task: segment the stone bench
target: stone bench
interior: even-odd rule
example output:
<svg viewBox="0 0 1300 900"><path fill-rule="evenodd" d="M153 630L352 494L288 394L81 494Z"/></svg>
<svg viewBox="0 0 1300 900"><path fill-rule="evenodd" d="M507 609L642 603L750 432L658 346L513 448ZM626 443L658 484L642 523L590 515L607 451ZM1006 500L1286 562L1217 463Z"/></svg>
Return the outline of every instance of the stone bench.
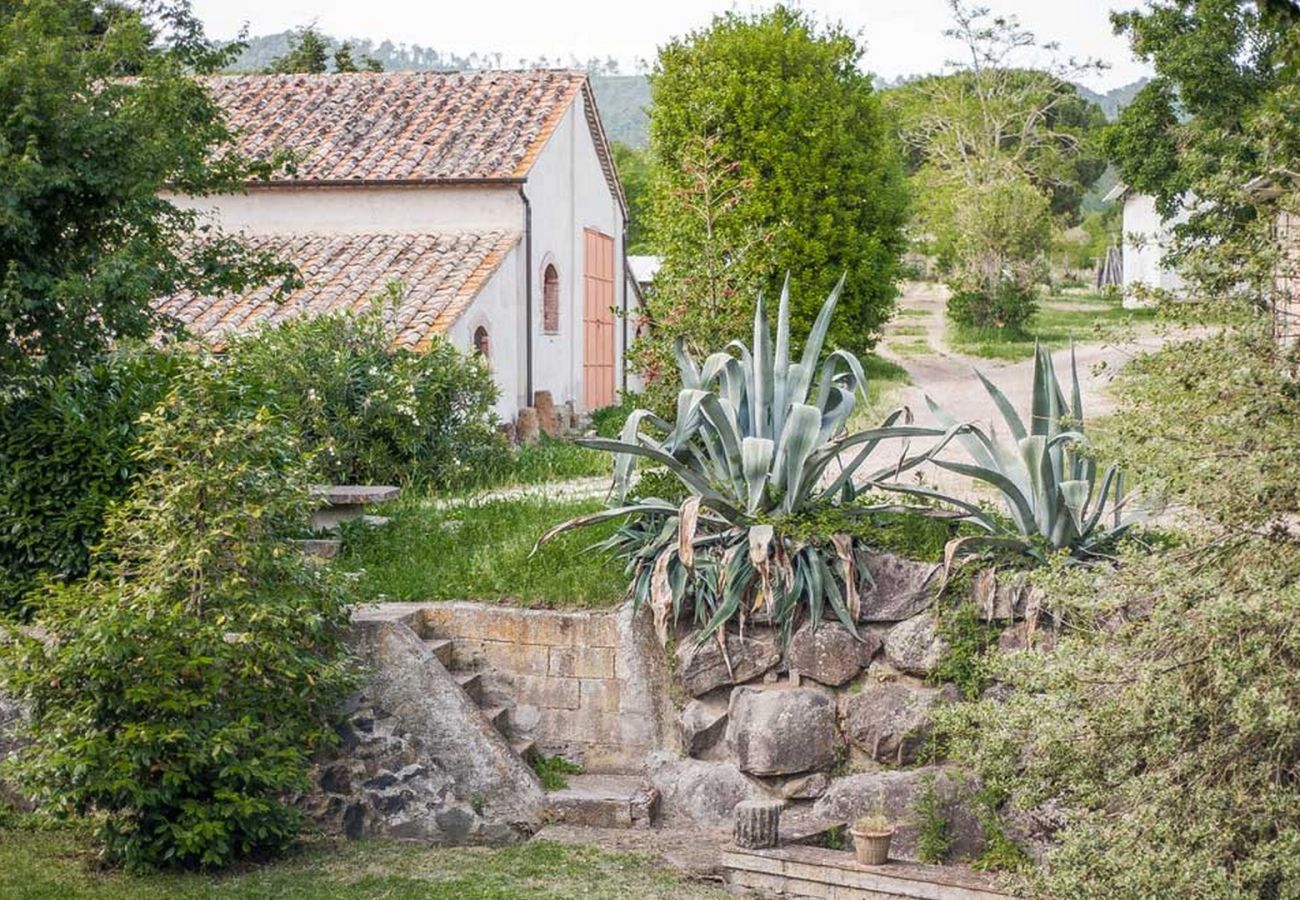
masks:
<svg viewBox="0 0 1300 900"><path fill-rule="evenodd" d="M360 518L374 519L373 524L384 524L387 520L377 517L366 517L366 509L373 505L393 500L401 493L397 486L373 485L313 485L310 490L313 498L323 501L323 505L312 514L312 527L314 531L337 531L341 523Z"/></svg>

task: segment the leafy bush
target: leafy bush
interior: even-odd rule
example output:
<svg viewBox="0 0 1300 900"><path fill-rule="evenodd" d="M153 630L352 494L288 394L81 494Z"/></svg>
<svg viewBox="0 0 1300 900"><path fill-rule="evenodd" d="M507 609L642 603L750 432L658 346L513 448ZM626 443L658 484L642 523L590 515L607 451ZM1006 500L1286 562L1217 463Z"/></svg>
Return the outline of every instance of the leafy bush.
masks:
<svg viewBox="0 0 1300 900"><path fill-rule="evenodd" d="M48 644L30 635L0 646L0 686L30 708L29 744L15 766L23 787L52 812L95 815L107 858L136 869L169 866L218 866L244 856L274 851L294 839L300 820L290 795L308 786L308 764L314 752L331 739L330 717L352 680L341 641L350 603L327 574L308 563L285 539L304 527L310 508L300 447L287 423L249 401L247 388L222 379L201 361L188 366L164 403L142 417L137 462L145 472L109 516L104 541L87 581L47 588L37 623L50 637Z"/></svg>
<svg viewBox="0 0 1300 900"><path fill-rule="evenodd" d="M76 368L56 377L29 378L11 383L0 399L0 560L0 612L18 609L24 595L42 576L62 580L82 577L89 569L91 548L99 539L107 506L125 496L139 464L130 452L137 433L136 422L141 412L157 403L165 393L176 364L175 356L145 348L128 348L108 355L94 364Z"/></svg>
<svg viewBox="0 0 1300 900"><path fill-rule="evenodd" d="M678 396L676 422L671 425L648 410L636 410L627 420L620 440L588 439L581 443L616 454L615 487L622 505L559 525L541 538L543 542L571 528L624 517L627 522L601 546L627 561L635 603L650 602L661 639L666 639L669 620L678 621L689 599L700 641L762 606L786 636L802 613L816 626L828 609L855 635L861 584L870 582L861 544L849 533L798 535L800 519L855 495L853 478L872 451L885 440L942 435L937 429L895 425L903 411L892 413L881 428L848 434L846 426L867 381L857 357L841 349L821 360L821 351L840 292L838 286L824 303L799 361L792 362L788 289L782 292L774 344L760 296L754 317L752 346L711 354L700 368L679 343L678 352L683 388ZM666 468L689 493L680 504L653 496L627 501L636 458L646 458ZM869 483L906 470L925 459L921 454L866 478ZM821 478L836 463L834 477Z"/></svg>
<svg viewBox="0 0 1300 900"><path fill-rule="evenodd" d="M497 393L490 372L478 359L460 352L440 338L420 352L395 347L379 310L358 316L339 314L295 319L232 343L227 353L231 377L248 383L255 398L285 415L299 431L304 449L315 455L315 478L334 483L421 483L445 489L500 463L505 447L491 408Z"/></svg>
<svg viewBox="0 0 1300 900"><path fill-rule="evenodd" d="M1006 279L991 287L957 287L947 300L947 314L955 322L961 325L980 327L989 326L1012 332L1022 332L1038 309L1037 289L1033 286L1022 286Z"/></svg>

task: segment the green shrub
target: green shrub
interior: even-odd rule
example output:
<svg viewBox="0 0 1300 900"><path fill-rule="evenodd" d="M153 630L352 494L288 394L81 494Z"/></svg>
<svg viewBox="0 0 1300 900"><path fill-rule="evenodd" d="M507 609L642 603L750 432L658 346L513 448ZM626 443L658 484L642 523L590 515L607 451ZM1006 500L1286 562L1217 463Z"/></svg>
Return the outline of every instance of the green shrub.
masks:
<svg viewBox="0 0 1300 900"><path fill-rule="evenodd" d="M229 348L227 365L232 377L248 384L254 396L286 416L299 431L304 448L315 455L315 478L334 483L420 483L443 489L480 478L483 471L500 465L506 449L491 408L498 394L490 372L478 359L460 352L440 338L420 352L395 347L379 310L358 316L339 314L293 320L234 342Z"/></svg>
<svg viewBox="0 0 1300 900"><path fill-rule="evenodd" d="M177 361L174 355L142 347L117 351L92 365L79 367L55 378L34 378L11 384L0 398L0 542L0 612L19 609L24 595L42 576L66 581L83 576L89 568L90 548L98 541L107 505L124 497L139 465L130 453L136 434L136 420L142 411L153 406L165 393Z"/></svg>
<svg viewBox="0 0 1300 900"><path fill-rule="evenodd" d="M291 793L307 788L309 759L333 737L330 718L352 681L341 638L350 603L325 571L312 566L285 539L304 527L309 510L306 469L291 427L272 413L251 403L248 388L223 379L206 360L188 365L164 403L142 417L135 463L143 470L126 501L112 509L88 580L46 589L37 624L53 638L48 645L31 636L0 646L0 687L30 708L29 744L15 767L22 786L50 812L93 815L107 859L131 867L216 866L283 847L296 836L300 820Z"/></svg>
<svg viewBox="0 0 1300 900"><path fill-rule="evenodd" d="M947 313L952 320L961 325L976 327L996 327L1012 333L1022 332L1038 308L1037 289L1031 286L1026 287L1009 280L1002 280L994 287L956 287L947 302Z"/></svg>

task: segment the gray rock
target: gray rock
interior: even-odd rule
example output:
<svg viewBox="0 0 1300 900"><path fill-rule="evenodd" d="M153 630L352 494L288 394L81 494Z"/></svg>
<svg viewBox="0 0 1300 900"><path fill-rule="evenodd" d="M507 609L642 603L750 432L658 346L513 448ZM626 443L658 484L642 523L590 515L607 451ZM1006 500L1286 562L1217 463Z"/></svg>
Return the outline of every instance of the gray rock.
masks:
<svg viewBox="0 0 1300 900"><path fill-rule="evenodd" d="M997 646L1000 651L1006 653L1016 652L1031 648L1047 651L1054 649L1055 645L1055 632L1041 623L1031 634L1029 630L1029 623L1021 621L1005 629L998 637Z"/></svg>
<svg viewBox="0 0 1300 900"><path fill-rule="evenodd" d="M778 786L777 792L782 798L790 800L806 800L815 799L823 794L829 785L830 781L829 777L823 773L819 772L787 779Z"/></svg>
<svg viewBox="0 0 1300 900"><path fill-rule="evenodd" d="M406 622L360 613L354 618L348 644L370 673L366 685L349 702L346 720L340 728L343 740L335 757L320 762L316 789L303 803L325 828L353 837L376 836L411 838L449 843L501 841L524 838L540 827L545 798L534 773L525 765Z"/></svg>
<svg viewBox="0 0 1300 900"><path fill-rule="evenodd" d="M726 638L727 656L725 660L717 642L711 639L701 645L691 638L680 641L676 652L678 681L691 697L699 697L720 686L742 683L757 678L777 665L781 657L775 636L769 632L749 633L743 641L735 634L728 633ZM727 661L732 665L729 671Z"/></svg>
<svg viewBox="0 0 1300 900"><path fill-rule="evenodd" d="M956 689L950 685L936 690L899 681L889 682L867 682L860 693L849 698L845 704L845 732L850 741L876 761L901 765L915 762L931 733L933 708L940 703L954 702L959 699Z"/></svg>
<svg viewBox="0 0 1300 900"><path fill-rule="evenodd" d="M884 639L885 654L888 662L900 671L919 676L926 676L937 666L948 649L948 645L938 634L936 620L931 613L923 613L896 625L887 632Z"/></svg>
<svg viewBox="0 0 1300 900"><path fill-rule="evenodd" d="M861 619L870 622L895 622L907 619L929 608L933 601L933 596L941 566L937 564L916 562L890 553L867 554L866 563L875 585L863 593Z"/></svg>
<svg viewBox="0 0 1300 900"><path fill-rule="evenodd" d="M726 736L741 770L756 775L782 775L813 771L834 765L837 741L835 702L827 692L811 688L780 688L764 689L742 686L732 691Z"/></svg>
<svg viewBox="0 0 1300 900"><path fill-rule="evenodd" d="M966 798L974 795L974 785L951 770L938 767L858 774L833 779L829 787L813 806L813 815L824 822L851 823L862 815L880 811L894 823L897 829L891 847L891 856L906 860L916 860L916 843L921 824L915 810L918 801L931 783L952 841L950 855L954 857L977 856L984 848L985 838L978 819L968 806Z"/></svg>
<svg viewBox="0 0 1300 900"><path fill-rule="evenodd" d="M727 827L731 825L736 804L748 800L770 799L770 795L761 784L747 777L732 763L679 758L670 753L655 753L648 758L648 773L654 786L660 793L660 808L666 820L679 822L688 821L703 827Z"/></svg>
<svg viewBox="0 0 1300 900"><path fill-rule="evenodd" d="M619 683L618 734L618 758L610 760L609 768L627 771L638 768L647 753L662 749L678 751L681 746L672 697L670 667L655 631L651 611L646 604L636 610L629 601L619 609L616 617L617 647L615 654L615 670Z"/></svg>
<svg viewBox="0 0 1300 900"><path fill-rule="evenodd" d="M874 633L864 630L860 631L861 641L840 624L824 622L815 630L807 623L797 631L791 639L787 657L790 669L828 686L840 686L853 679L881 647L881 639Z"/></svg>
<svg viewBox="0 0 1300 900"><path fill-rule="evenodd" d="M683 748L687 755L698 758L704 755L725 734L727 719L727 705L719 701L708 701L696 699L687 703L679 718L682 737Z"/></svg>

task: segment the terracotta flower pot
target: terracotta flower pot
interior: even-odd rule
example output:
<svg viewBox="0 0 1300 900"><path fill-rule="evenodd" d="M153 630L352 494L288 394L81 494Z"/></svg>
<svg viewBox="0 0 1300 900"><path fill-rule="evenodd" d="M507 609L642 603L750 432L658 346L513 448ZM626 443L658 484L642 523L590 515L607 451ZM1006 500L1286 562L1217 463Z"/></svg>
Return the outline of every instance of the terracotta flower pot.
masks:
<svg viewBox="0 0 1300 900"><path fill-rule="evenodd" d="M876 866L885 864L888 859L890 844L895 829L891 829L884 831L862 831L851 829L857 861L862 864Z"/></svg>

